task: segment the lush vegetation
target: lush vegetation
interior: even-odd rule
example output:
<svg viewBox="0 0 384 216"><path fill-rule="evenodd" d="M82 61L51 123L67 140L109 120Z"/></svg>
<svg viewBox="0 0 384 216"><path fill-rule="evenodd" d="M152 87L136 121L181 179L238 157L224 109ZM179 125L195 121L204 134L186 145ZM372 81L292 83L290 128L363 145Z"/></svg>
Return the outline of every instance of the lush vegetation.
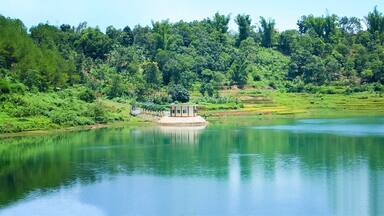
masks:
<svg viewBox="0 0 384 216"><path fill-rule="evenodd" d="M224 90L219 93L226 98L236 98L237 103L241 108L227 109L222 108L217 109L211 104L206 105L202 104L204 109L199 113L213 120L217 117L230 116L236 116L233 118L239 118L239 116L245 116L249 118L251 114L257 118L267 118L279 116L298 117L335 117L380 115L384 115L384 98L381 93L363 92L348 94L299 93L291 93L262 89L247 89L243 90ZM221 103L222 106L227 103Z"/></svg>
<svg viewBox="0 0 384 216"><path fill-rule="evenodd" d="M105 100L100 98L96 100L90 101L93 95L89 96L85 96L88 90L82 88L78 89L69 89L58 92L40 93L24 93L23 95L7 94L0 95L1 106L0 119L0 133L11 132L18 132L33 129L44 129L66 127L81 126L97 124L101 124L114 121L126 121L130 120L129 114L130 110L129 101L125 101L121 100L117 101Z"/></svg>
<svg viewBox="0 0 384 216"><path fill-rule="evenodd" d="M231 16L217 13L212 17L199 21L171 23L167 20L154 22L149 26L125 27L119 30L110 25L104 33L98 28L90 27L84 22L75 27L65 24L58 26L39 24L28 30L20 20L0 16L0 131L5 132L25 130L50 125L62 126L73 125L85 125L127 119L127 115L122 114L114 108L109 109L101 104L116 102L122 106L137 102L161 111L162 107L146 103L162 105L175 101L186 102L192 98L197 103L209 105L213 109L236 109L242 107L241 103L230 98L224 99L219 94L219 90L226 88L243 88L249 86L261 89L272 89L285 92L336 94L352 94L358 92L382 92L384 81L384 15L376 8L364 18L350 17L339 17L335 15L327 15L318 17L311 15L303 16L297 23L298 29L279 32L275 29L275 20L262 17L256 26L249 15L239 14L234 19L238 26L238 32L229 31L228 26Z"/></svg>

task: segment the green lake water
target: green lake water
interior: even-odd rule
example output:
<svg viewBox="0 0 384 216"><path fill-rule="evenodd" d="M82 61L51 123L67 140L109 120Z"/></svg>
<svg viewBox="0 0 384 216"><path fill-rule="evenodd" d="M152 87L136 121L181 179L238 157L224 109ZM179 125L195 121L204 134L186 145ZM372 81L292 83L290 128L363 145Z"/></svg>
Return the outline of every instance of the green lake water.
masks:
<svg viewBox="0 0 384 216"><path fill-rule="evenodd" d="M0 215L53 216L66 215L84 215L89 216L118 215L384 215L384 117L352 118L255 121L242 124L245 120L240 118L235 122L223 124L212 124L205 128L159 127L113 128L34 137L23 137L0 140Z"/></svg>

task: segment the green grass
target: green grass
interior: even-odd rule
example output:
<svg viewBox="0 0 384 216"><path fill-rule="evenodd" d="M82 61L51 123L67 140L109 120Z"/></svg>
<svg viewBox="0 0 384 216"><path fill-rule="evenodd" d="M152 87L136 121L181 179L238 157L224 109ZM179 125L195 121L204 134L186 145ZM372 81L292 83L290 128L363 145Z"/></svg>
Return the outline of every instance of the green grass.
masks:
<svg viewBox="0 0 384 216"><path fill-rule="evenodd" d="M129 114L130 110L130 106L129 102L123 100L118 102L100 98L93 102L86 102L79 99L79 91L76 89L70 89L59 92L43 93L28 93L24 95L15 94L1 95L0 100L0 133L11 133L25 131L38 130L55 129L69 127L78 127L99 124L106 124L116 122L129 121L133 120Z"/></svg>
<svg viewBox="0 0 384 216"><path fill-rule="evenodd" d="M270 90L244 89L246 90L225 90L220 92L221 95L236 98L240 100L242 104L241 108L230 110L226 109L216 110L212 109L202 110L202 115L209 116L253 115L296 116L311 116L315 117L328 116L372 115L384 115L384 98L381 94L366 92L354 93L349 95L343 94L321 94L299 93L283 93L278 91Z"/></svg>

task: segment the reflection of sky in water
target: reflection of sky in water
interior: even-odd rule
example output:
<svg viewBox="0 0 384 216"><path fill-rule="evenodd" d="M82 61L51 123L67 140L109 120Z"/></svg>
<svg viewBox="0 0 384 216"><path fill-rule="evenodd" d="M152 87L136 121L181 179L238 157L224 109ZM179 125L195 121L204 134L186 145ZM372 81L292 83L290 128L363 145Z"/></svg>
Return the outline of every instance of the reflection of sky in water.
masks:
<svg viewBox="0 0 384 216"><path fill-rule="evenodd" d="M325 133L341 135L353 136L376 135L380 136L384 136L384 117L379 117L377 118L367 118L363 119L361 118L339 119L306 119L298 120L294 123L289 125L275 125L261 126L253 127L259 130L277 130L288 131L296 133Z"/></svg>
<svg viewBox="0 0 384 216"><path fill-rule="evenodd" d="M294 162L289 168L284 165L284 159L277 159L274 175L266 179L264 163L256 156L250 178L242 179L239 155L235 154L228 158L228 169L229 175L227 180L204 177L190 177L138 175L130 176L120 175L112 177L105 176L94 184L88 185L76 184L70 188L63 188L42 196L36 195L37 199L32 197L3 211L0 215L8 216L15 215L24 215L28 208L28 216L63 215L87 215L91 216L124 215L257 215L314 215L329 215L336 212L342 215L350 215L355 213L359 215L367 215L369 206L367 196L369 192L368 186L367 166L359 166L352 170L345 170L339 173L335 173L336 178L330 181L326 175L313 175L300 168L300 162ZM359 185L359 189L350 191L343 188ZM337 191L338 197L329 196Z"/></svg>
<svg viewBox="0 0 384 216"><path fill-rule="evenodd" d="M373 119L372 117L368 117L366 118L346 118L328 119L301 119L296 121L296 122L306 124L352 124L356 123L363 124L369 124L373 122L382 122L383 124L384 118L380 118Z"/></svg>

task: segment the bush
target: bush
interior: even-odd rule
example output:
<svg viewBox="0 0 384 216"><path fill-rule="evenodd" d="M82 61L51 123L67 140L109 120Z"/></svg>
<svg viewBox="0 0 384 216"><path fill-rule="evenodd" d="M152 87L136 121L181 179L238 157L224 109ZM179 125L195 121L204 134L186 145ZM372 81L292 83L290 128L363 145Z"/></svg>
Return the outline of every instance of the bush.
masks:
<svg viewBox="0 0 384 216"><path fill-rule="evenodd" d="M14 93L24 94L25 93L27 89L25 85L21 83L16 83L14 84L13 84L9 87L11 87L11 92Z"/></svg>
<svg viewBox="0 0 384 216"><path fill-rule="evenodd" d="M373 86L373 90L376 92L382 92L384 90L383 85L379 83L375 83Z"/></svg>
<svg viewBox="0 0 384 216"><path fill-rule="evenodd" d="M151 101L155 104L163 105L165 104L169 104L171 101L171 99L167 92L161 92L157 93L149 98L149 101Z"/></svg>
<svg viewBox="0 0 384 216"><path fill-rule="evenodd" d="M0 80L0 93L3 94L7 94L11 92L11 87L9 82L4 80Z"/></svg>
<svg viewBox="0 0 384 216"><path fill-rule="evenodd" d="M24 94L24 93L26 90L26 88L23 84L19 83L11 83L8 81L4 80L0 80L0 94L4 94L15 93Z"/></svg>
<svg viewBox="0 0 384 216"><path fill-rule="evenodd" d="M240 104L240 101L236 98L230 97L219 96L215 97L200 97L194 100L194 103L203 103L220 104L227 104L229 103Z"/></svg>
<svg viewBox="0 0 384 216"><path fill-rule="evenodd" d="M93 120L83 116L76 116L75 121L73 121L77 124L75 125L91 125L95 123Z"/></svg>
<svg viewBox="0 0 384 216"><path fill-rule="evenodd" d="M90 116L93 118L95 122L100 123L106 123L107 121L107 120L105 112L106 112L102 104L100 103L95 103L97 104L92 104L89 109Z"/></svg>
<svg viewBox="0 0 384 216"><path fill-rule="evenodd" d="M153 102L156 104L166 104L170 102L170 98L168 96L160 95L161 96L156 96L153 98Z"/></svg>
<svg viewBox="0 0 384 216"><path fill-rule="evenodd" d="M358 92L362 92L365 90L360 86L355 86L352 88L352 92L356 93Z"/></svg>
<svg viewBox="0 0 384 216"><path fill-rule="evenodd" d="M331 88L333 87L324 86L320 86L317 91L318 92L322 94L334 94L336 93L335 89Z"/></svg>
<svg viewBox="0 0 384 216"><path fill-rule="evenodd" d="M269 87L274 88L272 89L277 89L277 86L275 82L271 81L270 83L269 81Z"/></svg>
<svg viewBox="0 0 384 216"><path fill-rule="evenodd" d="M64 112L58 112L52 113L51 118L52 122L59 125L67 125L72 126L87 125L94 124L94 121L86 117L82 116L78 116L75 112L71 111L66 111L68 112L62 111Z"/></svg>
<svg viewBox="0 0 384 216"><path fill-rule="evenodd" d="M91 103L95 101L96 99L95 93L91 90L87 88L87 89L84 90L79 93L79 99L86 102Z"/></svg>
<svg viewBox="0 0 384 216"><path fill-rule="evenodd" d="M305 86L304 82L300 79L299 78L295 78L295 79L291 81L286 83L286 86L285 86L288 92L303 92L305 90Z"/></svg>
<svg viewBox="0 0 384 216"><path fill-rule="evenodd" d="M164 111L168 109L168 106L166 105L162 105L151 103L136 103L138 104L134 104L146 110L155 111Z"/></svg>
<svg viewBox="0 0 384 216"><path fill-rule="evenodd" d="M75 123L76 114L73 112L53 112L50 117L53 123L60 125L72 125L72 127Z"/></svg>
<svg viewBox="0 0 384 216"><path fill-rule="evenodd" d="M353 93L354 92L379 92L383 90L383 88L381 84L379 83L374 83L372 84L366 84L355 86L352 88Z"/></svg>
<svg viewBox="0 0 384 216"><path fill-rule="evenodd" d="M253 81L261 81L262 80L262 76L260 74L254 73L252 75Z"/></svg>
<svg viewBox="0 0 384 216"><path fill-rule="evenodd" d="M319 91L319 88L316 86L312 84L307 84L306 86L305 84L304 90L305 92L310 93L315 93Z"/></svg>
<svg viewBox="0 0 384 216"><path fill-rule="evenodd" d="M12 113L9 113L13 115L11 116L18 117L24 117L35 116L42 115L46 114L45 110L39 107L31 105L27 106L22 106L16 107Z"/></svg>
<svg viewBox="0 0 384 216"><path fill-rule="evenodd" d="M216 85L212 82L207 82L209 83L204 83L201 85L200 92L203 96L204 96L206 92L208 96L211 97L218 94L218 89L213 85Z"/></svg>
<svg viewBox="0 0 384 216"><path fill-rule="evenodd" d="M349 95L352 94L353 90L352 88L348 86L347 88L346 86L344 93L345 95Z"/></svg>

